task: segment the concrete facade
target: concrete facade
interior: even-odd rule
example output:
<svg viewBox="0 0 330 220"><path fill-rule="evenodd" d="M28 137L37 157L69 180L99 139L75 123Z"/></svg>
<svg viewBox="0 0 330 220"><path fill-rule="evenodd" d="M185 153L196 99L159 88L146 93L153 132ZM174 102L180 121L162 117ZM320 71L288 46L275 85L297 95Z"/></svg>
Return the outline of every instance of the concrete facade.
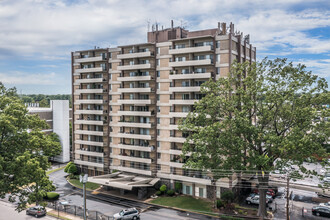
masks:
<svg viewBox="0 0 330 220"><path fill-rule="evenodd" d="M70 119L69 112L69 100L50 100L50 108L34 107L27 107L30 114L38 114L40 118L46 121L50 127L48 130L44 130L44 132L52 132L56 133L59 137L61 143L62 149L61 154L55 157L54 160L61 163L65 163L70 161L70 144L69 123Z"/></svg>
<svg viewBox="0 0 330 220"><path fill-rule="evenodd" d="M230 71L230 65L236 60L240 62L248 61L255 62L256 56L256 49L249 42L249 37L234 31L234 25L230 24L228 33L225 23L218 24L218 28L190 32L180 27L174 27L163 30L156 29L148 33L148 43L72 52L73 133L73 155L75 163L86 173L93 176L110 173L114 170L137 175L150 176L160 178L173 187L175 182L182 182L184 187L183 192L200 197L207 197L207 190L211 184L211 175L204 172L183 169L184 159L180 158L182 146L185 141L185 135L178 128L178 123L180 119L185 117L193 108L194 103L203 97L200 91L200 85L210 79L216 80L222 77L227 77ZM233 188L238 180L234 177L216 181L218 190Z"/></svg>

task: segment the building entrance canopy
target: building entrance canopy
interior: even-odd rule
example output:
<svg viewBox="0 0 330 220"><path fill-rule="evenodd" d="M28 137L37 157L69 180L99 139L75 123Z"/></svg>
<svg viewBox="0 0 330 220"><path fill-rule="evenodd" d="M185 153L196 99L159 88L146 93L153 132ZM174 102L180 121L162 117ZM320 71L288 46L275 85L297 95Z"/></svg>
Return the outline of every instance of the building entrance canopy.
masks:
<svg viewBox="0 0 330 220"><path fill-rule="evenodd" d="M116 173L109 174L91 177L88 178L88 181L94 183L100 184L104 186L106 186L127 190L132 190L134 186L135 187L140 187L138 188L145 187L151 187L155 185L160 179L158 178L150 178L131 175L129 175L121 174L120 172L116 172Z"/></svg>

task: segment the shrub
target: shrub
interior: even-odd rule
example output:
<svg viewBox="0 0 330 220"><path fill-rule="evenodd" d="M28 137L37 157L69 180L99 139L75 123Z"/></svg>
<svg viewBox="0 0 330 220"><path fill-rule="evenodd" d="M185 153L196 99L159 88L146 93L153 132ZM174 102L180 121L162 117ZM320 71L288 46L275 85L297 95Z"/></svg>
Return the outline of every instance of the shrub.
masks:
<svg viewBox="0 0 330 220"><path fill-rule="evenodd" d="M160 187L160 191L163 193L165 193L167 189L166 185L164 184Z"/></svg>
<svg viewBox="0 0 330 220"><path fill-rule="evenodd" d="M216 203L217 208L220 208L225 206L225 204L223 200L217 200Z"/></svg>
<svg viewBox="0 0 330 220"><path fill-rule="evenodd" d="M47 199L52 200L57 200L59 198L59 194L55 192L47 192Z"/></svg>
<svg viewBox="0 0 330 220"><path fill-rule="evenodd" d="M71 178L72 177L78 172L78 170L75 164L71 164L71 166L69 166L68 170L67 168L67 173L69 173Z"/></svg>
<svg viewBox="0 0 330 220"><path fill-rule="evenodd" d="M73 163L74 162L69 162L66 166L64 170L64 172L68 173L69 166L70 167Z"/></svg>
<svg viewBox="0 0 330 220"><path fill-rule="evenodd" d="M159 196L163 193L161 191L157 191L156 194L158 196Z"/></svg>
<svg viewBox="0 0 330 220"><path fill-rule="evenodd" d="M231 203L233 201L234 197L234 193L231 191L226 191L221 194L221 199L225 201L227 203Z"/></svg>
<svg viewBox="0 0 330 220"><path fill-rule="evenodd" d="M182 187L182 183L178 182L175 183L175 188L176 192L181 193Z"/></svg>
<svg viewBox="0 0 330 220"><path fill-rule="evenodd" d="M166 192L168 196L173 196L175 192L173 191L175 190L169 190Z"/></svg>

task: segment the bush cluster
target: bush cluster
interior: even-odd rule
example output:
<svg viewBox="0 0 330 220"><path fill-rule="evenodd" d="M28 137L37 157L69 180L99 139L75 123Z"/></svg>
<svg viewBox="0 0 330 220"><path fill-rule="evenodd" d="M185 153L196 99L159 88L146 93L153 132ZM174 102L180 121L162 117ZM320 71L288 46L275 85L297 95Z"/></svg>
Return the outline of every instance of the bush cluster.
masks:
<svg viewBox="0 0 330 220"><path fill-rule="evenodd" d="M47 192L46 197L48 200L57 200L59 198L59 194L55 192Z"/></svg>

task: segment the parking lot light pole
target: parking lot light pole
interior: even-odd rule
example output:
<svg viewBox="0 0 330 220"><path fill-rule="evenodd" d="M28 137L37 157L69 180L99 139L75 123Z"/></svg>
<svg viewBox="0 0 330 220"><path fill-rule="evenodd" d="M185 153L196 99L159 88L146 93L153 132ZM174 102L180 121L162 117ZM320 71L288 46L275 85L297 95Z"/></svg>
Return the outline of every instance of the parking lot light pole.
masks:
<svg viewBox="0 0 330 220"><path fill-rule="evenodd" d="M86 213L86 188L85 184L86 184L88 180L88 176L86 173L84 176L80 175L79 178L80 176L80 182L83 183L83 210L84 208L83 214L84 220L88 219L87 218Z"/></svg>

